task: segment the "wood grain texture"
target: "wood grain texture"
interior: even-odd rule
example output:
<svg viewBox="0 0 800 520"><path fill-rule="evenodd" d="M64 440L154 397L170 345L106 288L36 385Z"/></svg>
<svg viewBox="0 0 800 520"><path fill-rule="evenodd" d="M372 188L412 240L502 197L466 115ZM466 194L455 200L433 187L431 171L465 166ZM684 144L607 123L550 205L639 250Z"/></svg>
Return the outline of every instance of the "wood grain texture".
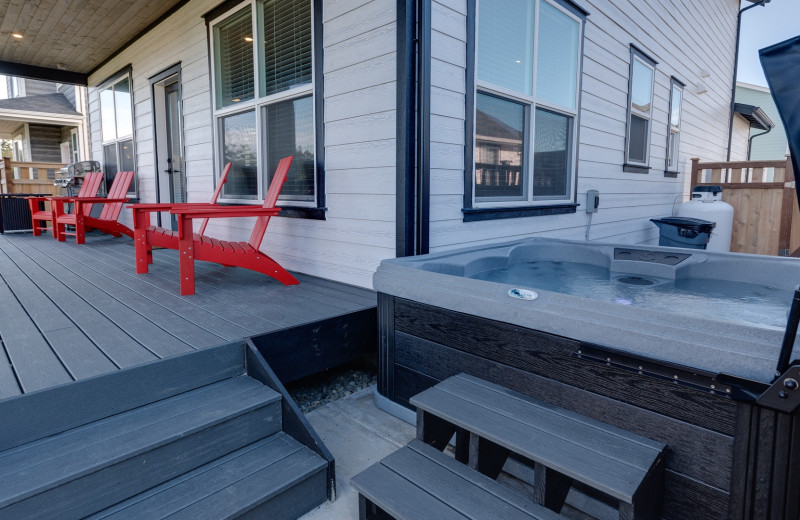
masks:
<svg viewBox="0 0 800 520"><path fill-rule="evenodd" d="M576 358L572 355L579 349L580 342L570 339L487 319L429 306L398 298L395 302L395 329L520 369L567 383L725 434L731 435L735 416L735 405L729 400L715 397L700 391L647 377L641 377L630 372ZM712 418L707 412L708 408L716 410Z"/></svg>

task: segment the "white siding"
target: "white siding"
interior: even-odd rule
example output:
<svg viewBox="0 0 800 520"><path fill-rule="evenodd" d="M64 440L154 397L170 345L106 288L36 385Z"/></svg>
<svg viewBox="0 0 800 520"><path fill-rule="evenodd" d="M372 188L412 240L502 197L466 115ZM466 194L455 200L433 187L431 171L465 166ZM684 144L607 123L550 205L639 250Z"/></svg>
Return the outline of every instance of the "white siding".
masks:
<svg viewBox="0 0 800 520"><path fill-rule="evenodd" d="M396 61L396 2L392 0L323 0L323 21L327 221L284 218L272 219L262 248L289 269L371 288L371 277L381 259L394 256L395 232L394 228ZM178 62L182 63L182 83L185 160L189 201L207 201L213 190L214 149L207 33L202 15L217 5L217 0L193 0L90 77L90 84L95 85L130 63L133 70L137 166L140 199L144 202L155 201L155 154L151 92L148 78ZM215 220L207 232L220 239L247 240L252 229L252 220ZM89 88L92 153L95 160L102 160L97 89ZM126 212L121 219L130 225L130 215Z"/></svg>
<svg viewBox="0 0 800 520"><path fill-rule="evenodd" d="M733 124L733 133L731 151L731 161L743 161L747 159L747 151L750 128L749 122L745 118L738 114L735 114Z"/></svg>
<svg viewBox="0 0 800 520"><path fill-rule="evenodd" d="M699 157L704 160L724 160L726 156L730 95L738 1L732 0L711 0L677 8L671 0L576 0L588 13L585 30L580 125L577 202L583 205L587 189L600 190L600 211L594 215L590 239L634 243L656 243L658 232L648 219L671 214L674 203L683 196L684 179L690 168L690 158ZM433 43L431 114L431 251L437 251L471 244L501 241L535 235L583 239L587 218L582 206L572 214L464 223L462 214L464 147L464 112L466 33L466 2L462 0L434 0L432 9ZM657 61L649 174L623 173L630 43L636 45ZM677 179L664 178L670 75L687 84L684 94L679 168L683 173ZM707 93L697 94L699 81L707 87ZM710 76L701 78L703 68Z"/></svg>

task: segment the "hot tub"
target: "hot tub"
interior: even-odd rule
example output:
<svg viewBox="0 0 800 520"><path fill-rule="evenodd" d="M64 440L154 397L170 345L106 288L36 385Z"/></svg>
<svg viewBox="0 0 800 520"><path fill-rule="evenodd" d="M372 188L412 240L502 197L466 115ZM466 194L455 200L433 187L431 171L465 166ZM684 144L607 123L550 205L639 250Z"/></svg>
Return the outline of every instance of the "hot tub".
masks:
<svg viewBox="0 0 800 520"><path fill-rule="evenodd" d="M379 406L409 407L410 396L462 371L668 444L665 518L757 518L759 514L737 513L750 498L765 492L757 482L772 482L780 466L783 476L800 472L789 468L790 451L785 436L800 440L800 418L758 406L754 399L774 377L794 288L800 281L800 260L794 259L671 248L589 243L537 238L522 241L383 261L373 279L379 295ZM781 495L771 499L789 509L800 498ZM758 466L755 459L767 455L775 460L775 467ZM764 470L763 480L744 477ZM781 493L780 482L766 493Z"/></svg>

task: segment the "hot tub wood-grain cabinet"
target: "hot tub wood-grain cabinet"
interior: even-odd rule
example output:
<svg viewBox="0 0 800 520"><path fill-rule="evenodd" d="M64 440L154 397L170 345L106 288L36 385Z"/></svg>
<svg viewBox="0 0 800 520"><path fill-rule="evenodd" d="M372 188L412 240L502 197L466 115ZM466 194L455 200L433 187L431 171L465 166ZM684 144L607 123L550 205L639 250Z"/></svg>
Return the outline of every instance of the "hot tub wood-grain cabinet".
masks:
<svg viewBox="0 0 800 520"><path fill-rule="evenodd" d="M736 400L723 390L680 384L668 378L669 366L659 376L576 356L581 349L595 346L569 338L487 318L467 314L379 292L379 393L392 401L410 408L410 397L462 371L575 412L667 444L663 520L800 519L800 418Z"/></svg>

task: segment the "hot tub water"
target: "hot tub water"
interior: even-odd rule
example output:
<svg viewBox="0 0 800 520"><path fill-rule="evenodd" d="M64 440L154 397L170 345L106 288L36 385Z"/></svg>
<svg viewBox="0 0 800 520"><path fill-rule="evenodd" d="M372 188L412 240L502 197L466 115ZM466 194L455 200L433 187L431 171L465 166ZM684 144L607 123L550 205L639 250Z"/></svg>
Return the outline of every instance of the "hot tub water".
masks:
<svg viewBox="0 0 800 520"><path fill-rule="evenodd" d="M527 288L544 290L601 301L633 306L691 316L725 320L751 325L783 328L786 324L786 318L792 299L792 292L784 289L736 281L699 278L685 279L669 279L611 271L607 268L589 264L564 261L535 261L512 264L506 267L488 270L472 274L470 278L520 286Z"/></svg>

